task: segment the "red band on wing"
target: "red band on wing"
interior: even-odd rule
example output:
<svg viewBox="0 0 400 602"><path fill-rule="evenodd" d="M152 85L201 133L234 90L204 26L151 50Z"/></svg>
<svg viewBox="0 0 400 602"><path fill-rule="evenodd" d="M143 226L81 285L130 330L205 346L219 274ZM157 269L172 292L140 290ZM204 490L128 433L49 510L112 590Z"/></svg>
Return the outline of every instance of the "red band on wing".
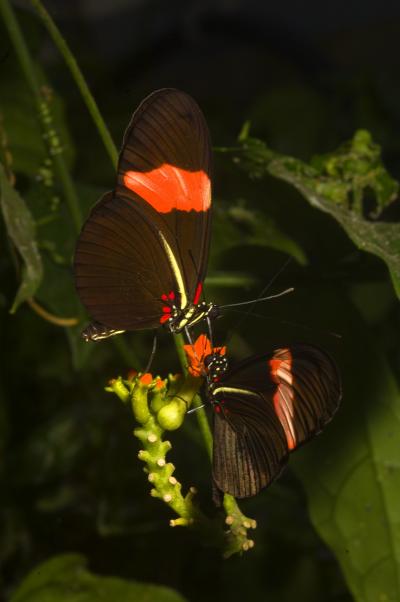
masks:
<svg viewBox="0 0 400 602"><path fill-rule="evenodd" d="M169 164L164 164L156 169L147 172L135 171L128 171L122 174L123 185L140 196L160 213L167 213L174 209L185 211L205 211L210 208L211 198L211 189L209 177L204 171L191 172Z"/></svg>
<svg viewBox="0 0 400 602"><path fill-rule="evenodd" d="M199 302L202 291L203 286L201 282L197 285L193 301L194 306L195 305Z"/></svg>
<svg viewBox="0 0 400 602"><path fill-rule="evenodd" d="M284 359L278 359L276 358L269 360L270 375L273 381L278 385L273 395L274 410L284 430L289 450L295 449L297 443L293 420L294 418L294 391L292 386L293 382L292 369L292 358L289 350L287 350L287 357Z"/></svg>

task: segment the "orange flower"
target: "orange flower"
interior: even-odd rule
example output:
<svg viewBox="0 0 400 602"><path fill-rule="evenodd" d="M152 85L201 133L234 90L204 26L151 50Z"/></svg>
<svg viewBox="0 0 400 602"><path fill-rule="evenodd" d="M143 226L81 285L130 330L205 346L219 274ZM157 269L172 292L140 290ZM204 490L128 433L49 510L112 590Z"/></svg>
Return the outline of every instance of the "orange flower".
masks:
<svg viewBox="0 0 400 602"><path fill-rule="evenodd" d="M151 373L146 373L142 375L139 380L144 385L150 385L151 381L152 383L153 378Z"/></svg>
<svg viewBox="0 0 400 602"><path fill-rule="evenodd" d="M212 348L211 343L205 334L201 334L195 342L194 345L184 345L184 349L189 363L188 369L191 375L195 377L201 377L205 375L206 369L204 365L204 361L207 356L215 353L216 354L225 355L226 351L226 347L216 347Z"/></svg>

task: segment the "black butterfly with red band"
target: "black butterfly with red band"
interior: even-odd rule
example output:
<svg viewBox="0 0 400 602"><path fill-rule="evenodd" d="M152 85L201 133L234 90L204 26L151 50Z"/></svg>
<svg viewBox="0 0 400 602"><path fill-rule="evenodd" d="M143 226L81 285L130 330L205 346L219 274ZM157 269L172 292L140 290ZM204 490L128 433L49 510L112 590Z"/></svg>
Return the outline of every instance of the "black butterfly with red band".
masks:
<svg viewBox="0 0 400 602"><path fill-rule="evenodd" d="M322 431L338 409L341 398L341 385L339 373L335 364L328 354L313 345L299 344L278 348L270 352L250 357L230 367L225 354L226 347L212 349L210 342L202 334L193 346L185 345L191 373L195 376L206 376L206 399L213 409L213 480L217 490L241 498L253 496L276 479L286 464L290 453Z"/></svg>
<svg viewBox="0 0 400 602"><path fill-rule="evenodd" d="M83 333L85 340L98 340L129 330L152 329L164 323L173 334L179 332L213 313L214 306L201 300L209 249L211 216L211 142L206 122L196 102L185 93L174 89L162 89L148 96L137 109L125 134L119 159L116 189L107 194L95 205L83 227L78 240L74 260L75 283L79 297L94 321Z"/></svg>

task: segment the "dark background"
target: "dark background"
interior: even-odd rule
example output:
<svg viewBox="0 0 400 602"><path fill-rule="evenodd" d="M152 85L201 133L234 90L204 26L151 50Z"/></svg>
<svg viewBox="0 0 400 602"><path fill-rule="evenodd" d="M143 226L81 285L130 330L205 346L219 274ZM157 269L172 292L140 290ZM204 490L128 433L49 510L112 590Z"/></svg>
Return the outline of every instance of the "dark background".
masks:
<svg viewBox="0 0 400 602"><path fill-rule="evenodd" d="M138 446L131 436L133 419L122 405L102 389L109 378L125 372L129 364L109 341L99 344L84 357L73 353L63 330L44 322L25 305L12 317L7 313L18 285L6 242L1 249L2 295L2 394L7 402L3 420L4 448L1 558L4 571L3 591L9 592L34 565L58 552L78 551L87 555L92 571L170 585L191 600L269 600L346 601L351 599L335 558L310 525L303 489L290 469L274 487L242 505L245 512L258 520L255 549L242 557L222 561L219 552L202 545L194 533L168 527L170 511L148 496L148 485L136 457ZM331 151L361 127L369 129L383 149L385 163L392 175L399 178L400 62L400 4L396 2L314 2L198 1L46 1L46 5L73 51L118 145L134 107L151 91L166 86L179 87L194 96L205 114L215 147L233 145L245 119L251 119L253 134L265 140L274 150L308 160L312 154ZM254 183L224 155L216 153L214 199L221 209L240 199L268 216L305 251L310 262L306 268L293 261L280 277L275 291L294 285L299 295L260 307L240 324L234 313L217 323L217 339L232 341L232 353L239 357L268 348L273 340L307 340L323 344L339 361L342 342L329 334L338 324L331 319L334 309L319 306L320 287L342 288L364 279L382 283L383 296L391 308L394 298L384 265L372 256L360 255L332 219L319 213L288 186L271 178ZM72 173L77 182L90 188L87 205L114 184L113 169L80 96L61 59L33 14L23 9L19 16L35 58L46 72L50 85L62 97L73 148ZM226 251L215 233L209 276L223 270L249 273L256 281L249 289L209 287L209 295L219 303L250 299L276 274L286 255L268 248L237 247ZM195 484L211 513L209 466L192 418L173 436L173 458L184 485ZM170 339L163 335L153 370L163 374L180 369ZM151 333L126 336L127 343L144 366L151 348ZM3 28L0 43L5 62L13 57ZM391 329L386 327L383 338L389 352L394 349ZM216 233L221 233L223 219L217 217ZM399 354L396 348L391 361L398 367Z"/></svg>

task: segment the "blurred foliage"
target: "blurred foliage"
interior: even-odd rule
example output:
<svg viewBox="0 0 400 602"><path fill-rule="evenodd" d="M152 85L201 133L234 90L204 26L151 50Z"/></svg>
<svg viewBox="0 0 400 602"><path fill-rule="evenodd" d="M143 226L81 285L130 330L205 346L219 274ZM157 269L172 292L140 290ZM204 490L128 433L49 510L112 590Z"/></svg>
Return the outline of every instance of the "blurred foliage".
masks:
<svg viewBox="0 0 400 602"><path fill-rule="evenodd" d="M0 158L7 171L8 218L1 225L0 292L2 347L0 402L0 524L0 599L95 600L105 596L140 599L156 582L180 593L158 589L151 599L229 600L260 599L279 602L297 599L309 602L400 599L399 438L400 310L387 270L399 292L399 206L397 196L400 148L393 124L400 123L400 86L388 54L357 70L349 41L344 65L341 37L320 40L309 54L284 32L284 48L253 21L231 17L229 22L188 6L186 18L173 21L174 9L156 3L150 8L130 7L126 15L116 7L106 25L82 20L82 13L70 12L62 24L117 141L142 96L163 85L175 85L194 95L206 115L215 145L230 145L251 175L262 175L262 179L248 178L228 153L215 153L215 216L207 293L219 304L254 298L290 257L294 259L274 283L271 294L293 285L295 294L257 306L250 315L228 311L216 324L216 342L228 344L232 357L241 358L274 345L302 340L321 345L335 356L344 377L344 395L341 410L323 435L295 455L279 482L255 498L241 503L244 513L257 519L254 551L224 561L216 549L206 548L193 531L169 527L170 511L150 497L131 433L135 426L128 410L102 391L108 380L130 367L143 368L150 354L152 333L138 333L88 346L78 336L86 318L74 292L71 263L76 237L74 221L43 136L40 118L4 27L0 22L1 131ZM18 15L66 162L83 214L114 182L113 168L71 80L34 14L21 10ZM203 507L212 515L209 462L193 417L187 417L182 428L171 434L171 456L182 484L195 483ZM42 281L34 298L56 321L50 322L24 303L12 317L9 313L27 268L21 246L35 249L32 222L43 271ZM170 337L160 336L153 372L166 375L180 370ZM246 119L251 120L253 137L236 144L235 134ZM76 318L80 325L63 329L59 319ZM363 48L388 37L376 30ZM80 556L60 556L73 551L88 558L91 573ZM328 64L317 65L311 57L324 55ZM32 295L39 278L34 278L26 295ZM149 26L159 10L156 30ZM26 224L15 233L11 223ZM71 581L82 589L70 593ZM121 30L129 22L126 42Z"/></svg>
<svg viewBox="0 0 400 602"><path fill-rule="evenodd" d="M86 563L83 557L76 555L66 555L54 558L34 569L11 598L10 602L52 602L56 601L65 602L92 602L108 600L123 600L127 602L145 602L151 600L156 600L162 602L183 602L184 598L168 588L140 583L128 582L114 577L102 577L91 574L86 568Z"/></svg>

